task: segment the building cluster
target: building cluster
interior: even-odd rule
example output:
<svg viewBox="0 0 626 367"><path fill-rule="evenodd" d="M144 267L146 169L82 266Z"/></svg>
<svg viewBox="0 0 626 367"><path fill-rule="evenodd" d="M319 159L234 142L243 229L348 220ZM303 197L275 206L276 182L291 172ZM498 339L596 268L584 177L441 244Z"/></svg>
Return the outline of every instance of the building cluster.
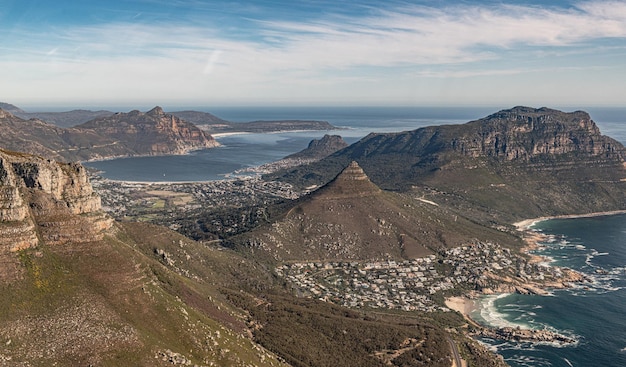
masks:
<svg viewBox="0 0 626 367"><path fill-rule="evenodd" d="M92 185L101 197L104 209L113 216L117 218L139 218L148 215L167 217L169 212L173 214L213 208L238 207L245 207L255 205L268 205L282 199L296 199L300 194L292 189L291 185L274 181L266 181L256 177L242 177L216 181L188 183L150 183L115 181L104 179L98 176L92 176L91 181Z"/></svg>
<svg viewBox="0 0 626 367"><path fill-rule="evenodd" d="M354 308L377 308L426 311L447 310L434 300L433 296L457 289L465 291L473 289L478 290L494 286L505 277L521 280L538 281L544 279L548 271L552 277L559 270L540 264L530 263L524 258L496 244L483 242L445 250L427 257L401 261L390 260L371 262L308 262L283 264L275 269L277 274L285 279L298 294Z"/></svg>

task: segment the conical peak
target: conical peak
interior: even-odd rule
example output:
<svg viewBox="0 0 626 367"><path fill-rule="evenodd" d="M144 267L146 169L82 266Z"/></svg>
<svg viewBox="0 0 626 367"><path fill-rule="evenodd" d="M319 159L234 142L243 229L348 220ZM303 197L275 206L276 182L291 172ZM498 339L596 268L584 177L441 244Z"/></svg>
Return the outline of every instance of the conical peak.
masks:
<svg viewBox="0 0 626 367"><path fill-rule="evenodd" d="M363 170L356 161L352 161L337 177L337 179L346 180L357 180L361 181L370 179L368 177Z"/></svg>
<svg viewBox="0 0 626 367"><path fill-rule="evenodd" d="M322 198L332 199L354 197L362 197L374 195L381 192L380 188L370 181L368 177L358 163L353 161L333 180L318 191Z"/></svg>

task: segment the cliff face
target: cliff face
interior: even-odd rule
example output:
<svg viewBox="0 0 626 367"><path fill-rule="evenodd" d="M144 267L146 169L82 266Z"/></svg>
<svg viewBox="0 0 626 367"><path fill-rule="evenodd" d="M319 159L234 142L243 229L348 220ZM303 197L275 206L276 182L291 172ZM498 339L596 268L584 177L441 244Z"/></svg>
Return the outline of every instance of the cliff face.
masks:
<svg viewBox="0 0 626 367"><path fill-rule="evenodd" d="M330 135L326 134L320 139L315 139L311 141L306 149L288 156L286 158L315 159L321 159L330 155L348 146L348 143L344 141L342 137L337 135Z"/></svg>
<svg viewBox="0 0 626 367"><path fill-rule="evenodd" d="M102 238L103 231L111 226L112 220L101 212L100 199L93 191L84 168L76 163L64 164L34 156L0 150L0 249L3 254L38 245L42 241L49 244L61 244L69 241L78 242L88 242Z"/></svg>
<svg viewBox="0 0 626 367"><path fill-rule="evenodd" d="M517 160L528 161L535 157L543 155L560 155L574 152L574 153L613 159L618 159L623 152L623 146L612 139L601 135L599 129L586 112L579 111L568 113L545 108L537 109L525 107L515 107L515 108L498 112L483 119L466 124L467 132L460 137L451 139L450 147L455 151L471 157L495 157L509 161Z"/></svg>

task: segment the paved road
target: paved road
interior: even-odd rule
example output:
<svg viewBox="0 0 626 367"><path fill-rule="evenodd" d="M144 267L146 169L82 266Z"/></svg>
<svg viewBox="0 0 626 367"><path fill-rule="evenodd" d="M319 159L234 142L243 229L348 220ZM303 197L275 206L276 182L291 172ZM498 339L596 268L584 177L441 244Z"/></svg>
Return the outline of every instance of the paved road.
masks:
<svg viewBox="0 0 626 367"><path fill-rule="evenodd" d="M454 366L457 367L462 367L462 362L458 348L458 347L451 337L448 336L447 339L450 345L452 351Z"/></svg>

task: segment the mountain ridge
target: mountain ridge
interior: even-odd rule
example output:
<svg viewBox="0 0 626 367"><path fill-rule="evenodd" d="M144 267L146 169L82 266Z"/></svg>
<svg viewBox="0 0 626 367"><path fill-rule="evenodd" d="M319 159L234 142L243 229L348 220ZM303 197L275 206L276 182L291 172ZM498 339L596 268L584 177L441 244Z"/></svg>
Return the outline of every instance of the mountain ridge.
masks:
<svg viewBox="0 0 626 367"><path fill-rule="evenodd" d="M88 160L143 155L183 154L192 150L212 148L219 145L213 137L193 125L165 112L158 106L145 113L135 110L128 113L117 113L110 116L98 118L72 128L62 128L37 119L24 120L4 110L0 110L0 135L3 141L3 148L15 151L22 151L64 161Z"/></svg>
<svg viewBox="0 0 626 367"><path fill-rule="evenodd" d="M545 108L516 107L500 111L485 118L458 125L431 126L401 133L374 133L318 162L278 172L265 178L282 180L304 187L326 183L352 160L357 161L367 172L372 181L383 189L409 192L415 188L435 192L462 207L466 208L485 220L489 217L498 217L503 223L540 216L616 210L626 208L624 156L624 146L612 138L602 135L588 114L580 111L568 113ZM482 206L481 213L475 212Z"/></svg>

